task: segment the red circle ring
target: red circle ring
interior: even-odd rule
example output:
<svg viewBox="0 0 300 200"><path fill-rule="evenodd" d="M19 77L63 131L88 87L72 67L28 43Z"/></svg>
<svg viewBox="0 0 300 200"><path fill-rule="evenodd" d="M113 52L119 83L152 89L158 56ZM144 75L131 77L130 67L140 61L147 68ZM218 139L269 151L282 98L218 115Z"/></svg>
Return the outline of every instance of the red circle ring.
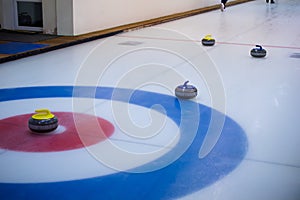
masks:
<svg viewBox="0 0 300 200"><path fill-rule="evenodd" d="M36 135L31 132L28 127L28 120L32 114L28 114L18 115L0 120L0 148L9 150L29 152L51 152L71 150L77 149L93 145L105 140L113 134L114 130L114 126L108 121L99 117L81 113L63 112L53 112L58 119L59 126L58 130L60 127L62 131L56 130L46 135Z"/></svg>

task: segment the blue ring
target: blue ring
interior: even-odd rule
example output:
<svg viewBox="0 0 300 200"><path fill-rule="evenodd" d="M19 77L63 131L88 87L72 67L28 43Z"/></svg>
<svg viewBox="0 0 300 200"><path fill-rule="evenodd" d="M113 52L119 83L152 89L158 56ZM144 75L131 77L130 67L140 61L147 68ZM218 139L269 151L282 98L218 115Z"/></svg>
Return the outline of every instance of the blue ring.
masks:
<svg viewBox="0 0 300 200"><path fill-rule="evenodd" d="M204 158L200 160L198 154L209 125L212 108L189 101L184 101L180 102L177 98L167 95L151 92L118 88L102 87L68 86L42 86L40 87L31 87L0 89L0 102L24 99L43 98L69 98L74 97L104 99L120 101L149 108L156 104L160 104L165 110L165 114L179 126L181 122L181 109L182 103L188 105L199 106L201 118L198 130L192 143L189 147L176 161L161 169L152 172L142 173L135 173L121 172L104 176L79 180L49 183L32 183L16 184L0 183L0 199L24 199L28 198L39 199L134 199L172 199L182 197L202 189L221 179L235 169L245 157L248 145L247 138L243 130L235 121L221 113L225 118L225 124L218 142L212 151ZM174 149L179 148L189 133L182 129L180 141ZM156 161L172 154L173 148L168 154L163 156ZM130 95L130 99L126 98Z"/></svg>

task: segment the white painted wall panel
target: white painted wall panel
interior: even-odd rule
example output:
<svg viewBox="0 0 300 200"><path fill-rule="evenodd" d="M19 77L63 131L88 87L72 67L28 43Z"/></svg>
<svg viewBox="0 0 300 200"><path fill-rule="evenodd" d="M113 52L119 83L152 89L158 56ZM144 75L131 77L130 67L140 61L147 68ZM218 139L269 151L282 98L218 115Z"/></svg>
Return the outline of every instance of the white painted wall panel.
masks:
<svg viewBox="0 0 300 200"><path fill-rule="evenodd" d="M73 4L73 0L57 0L56 3L57 21L57 31L58 35L74 35L74 20L73 13L74 9ZM87 13L85 16L81 16L84 17L88 16L88 14ZM87 1L82 1L85 2Z"/></svg>
<svg viewBox="0 0 300 200"><path fill-rule="evenodd" d="M43 6L43 21L44 23L43 32L48 34L69 35L78 35L110 28L118 26L151 19L182 12L196 9L220 3L220 0L138 0L61 0L42 0ZM15 30L14 19L14 12L12 0L0 0L2 6L1 10L0 22L3 28Z"/></svg>
<svg viewBox="0 0 300 200"><path fill-rule="evenodd" d="M14 19L14 12L13 1L11 0L2 0L2 28L7 29L13 29L15 28Z"/></svg>
<svg viewBox="0 0 300 200"><path fill-rule="evenodd" d="M103 0L73 0L74 12L74 35L76 35L94 31L101 30L113 27L145 20L151 19L176 13L192 10L203 7L220 3L220 0L150 0L109 0L111 1Z"/></svg>
<svg viewBox="0 0 300 200"><path fill-rule="evenodd" d="M42 1L43 11L43 23L44 29L43 27L43 32L47 34L56 34L57 32L57 22L56 5L56 1L54 0L44 0Z"/></svg>

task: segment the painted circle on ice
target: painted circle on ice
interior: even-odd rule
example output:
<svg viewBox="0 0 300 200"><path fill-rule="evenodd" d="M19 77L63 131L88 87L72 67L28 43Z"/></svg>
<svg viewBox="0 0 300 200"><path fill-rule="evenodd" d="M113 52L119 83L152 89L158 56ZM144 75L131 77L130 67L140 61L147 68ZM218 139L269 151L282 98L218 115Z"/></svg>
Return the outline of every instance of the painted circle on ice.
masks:
<svg viewBox="0 0 300 200"><path fill-rule="evenodd" d="M88 195L90 199L123 199L124 197L128 199L141 199L145 197L149 199L172 199L179 198L197 191L212 184L226 176L238 166L244 158L246 154L248 145L247 138L243 130L237 123L227 116L225 116L225 123L220 137L217 143L209 154L203 158L199 159L199 150L203 143L211 118L212 108L197 103L192 101L180 101L176 97L157 93L138 90L125 89L105 87L71 86L46 86L44 87L34 87L22 88L0 89L0 102L23 99L48 98L86 98L103 99L124 102L141 106L147 108L151 108L155 105L159 104L164 108L165 114L168 118L172 119L180 129L180 138L178 142L170 151L153 161L137 167L137 169L148 168L164 161L177 154L184 149L182 154L173 162L163 168L145 173L115 172L115 173L92 178L69 181L42 183L8 183L0 183L0 193L2 197L13 199L23 199L28 197L38 199L83 199ZM193 137L189 146L185 146L187 140L190 140L189 126L181 126L181 123L193 123L197 120L188 117L193 113L188 109L196 106L199 110L200 119L197 132ZM127 94L131 94L131 99L124 98ZM6 156L4 151L0 156ZM224 117L222 112L217 114ZM58 152L62 154L65 152Z"/></svg>
<svg viewBox="0 0 300 200"><path fill-rule="evenodd" d="M44 152L63 151L81 148L101 142L112 135L115 127L108 121L99 117L80 113L64 112L52 112L59 120L59 125L57 129L46 135L37 135L32 133L28 128L28 120L33 114L24 114L6 118L0 120L0 148L17 151L32 152ZM78 134L78 129L82 130L80 136ZM95 120L98 126L95 128ZM76 119L76 124L75 126L74 119Z"/></svg>

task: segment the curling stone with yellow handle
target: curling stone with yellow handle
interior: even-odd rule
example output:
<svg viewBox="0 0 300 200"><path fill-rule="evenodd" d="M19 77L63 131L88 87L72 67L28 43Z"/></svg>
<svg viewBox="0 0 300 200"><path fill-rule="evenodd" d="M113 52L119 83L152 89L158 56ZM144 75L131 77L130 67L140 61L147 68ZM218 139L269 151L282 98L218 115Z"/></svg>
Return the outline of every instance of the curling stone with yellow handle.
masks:
<svg viewBox="0 0 300 200"><path fill-rule="evenodd" d="M215 43L215 39L213 39L211 34L209 34L205 36L202 40L202 44L205 46L213 46Z"/></svg>
<svg viewBox="0 0 300 200"><path fill-rule="evenodd" d="M32 115L33 116L29 119L28 124L29 129L35 133L45 133L50 132L54 130L58 127L58 120L55 115L51 113L48 109L37 109L39 110L35 110L36 114Z"/></svg>

